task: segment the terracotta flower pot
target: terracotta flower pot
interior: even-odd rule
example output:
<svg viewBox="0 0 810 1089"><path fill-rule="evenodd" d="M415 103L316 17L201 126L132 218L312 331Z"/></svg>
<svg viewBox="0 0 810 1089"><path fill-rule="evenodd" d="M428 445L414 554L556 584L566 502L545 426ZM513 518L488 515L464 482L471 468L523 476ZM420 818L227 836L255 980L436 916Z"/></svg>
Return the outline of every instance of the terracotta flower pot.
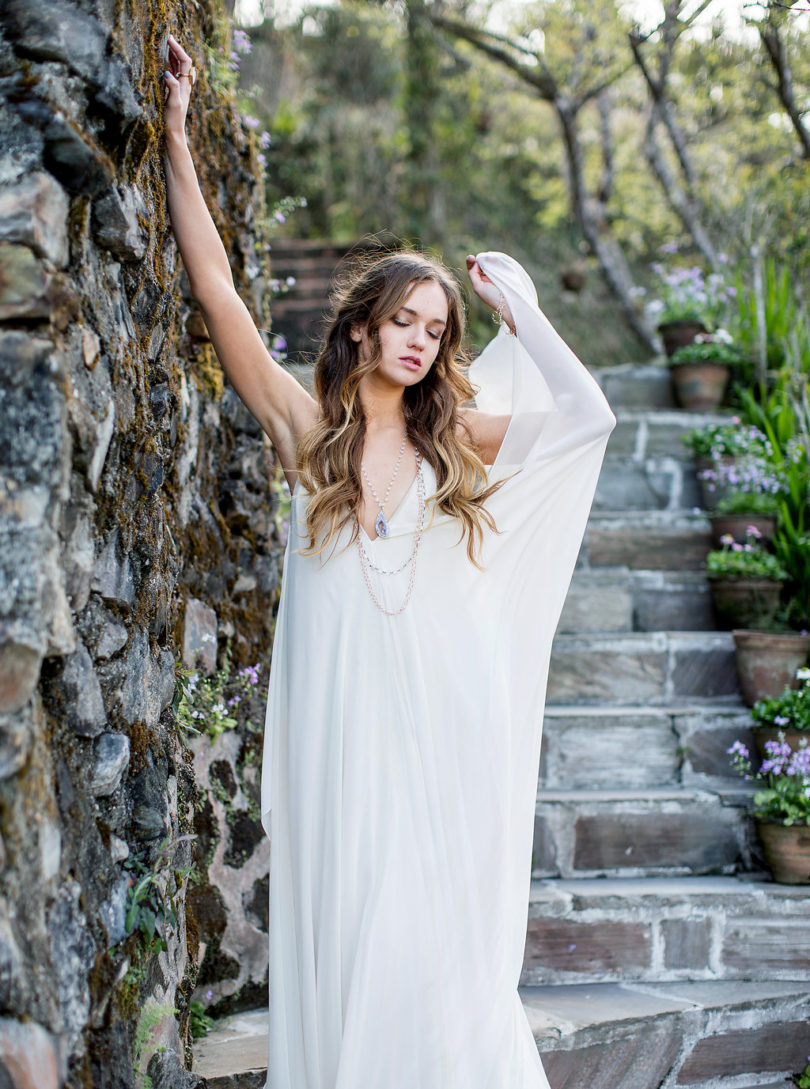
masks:
<svg viewBox="0 0 810 1089"><path fill-rule="evenodd" d="M798 688L796 672L805 662L810 648L810 635L803 635L797 632L776 633L737 629L732 632L735 644L737 666L743 697L747 705L751 706L761 698L780 695L786 686Z"/></svg>
<svg viewBox="0 0 810 1089"><path fill-rule="evenodd" d="M658 325L658 331L661 335L667 356L672 356L676 350L692 343L696 336L707 331L702 322L691 319L684 319L675 321L663 322Z"/></svg>
<svg viewBox="0 0 810 1089"><path fill-rule="evenodd" d="M794 753L803 746L803 741L810 744L810 734L806 731L794 729L781 728L776 726L761 726L754 724L752 731L756 748L761 760L767 759L769 755L765 746L768 741L778 741L780 732L784 738L784 742Z"/></svg>
<svg viewBox="0 0 810 1089"><path fill-rule="evenodd" d="M724 630L739 628L754 629L767 626L774 618L779 607L782 581L764 578L749 579L743 578L726 578L709 574L709 583L715 610L719 623Z"/></svg>
<svg viewBox="0 0 810 1089"><path fill-rule="evenodd" d="M726 469L741 462L743 459L727 454L716 461L709 457L699 457L695 459L695 466L701 493L703 510L713 511L720 500L733 490L734 485L724 482L717 482L705 479L702 475L705 471L714 472L720 467ZM713 491L708 485L713 484Z"/></svg>
<svg viewBox="0 0 810 1089"><path fill-rule="evenodd" d="M743 544L747 541L747 527L753 524L759 532L763 541L770 541L775 531L776 523L776 517L771 515L739 513L735 514L721 514L714 512L708 515L711 524L712 538L716 548L721 548L721 537L728 535L733 537L734 541Z"/></svg>
<svg viewBox="0 0 810 1089"><path fill-rule="evenodd" d="M585 270L577 266L568 266L562 270L560 276L562 285L565 290L573 292L580 292L585 285L587 276Z"/></svg>
<svg viewBox="0 0 810 1089"><path fill-rule="evenodd" d="M696 412L712 411L721 404L728 382L730 370L727 364L709 361L685 362L670 366L670 370L676 402L685 410Z"/></svg>
<svg viewBox="0 0 810 1089"><path fill-rule="evenodd" d="M785 826L773 821L757 820L756 825L762 844L766 862L775 882L789 885L810 884L810 826L804 825Z"/></svg>

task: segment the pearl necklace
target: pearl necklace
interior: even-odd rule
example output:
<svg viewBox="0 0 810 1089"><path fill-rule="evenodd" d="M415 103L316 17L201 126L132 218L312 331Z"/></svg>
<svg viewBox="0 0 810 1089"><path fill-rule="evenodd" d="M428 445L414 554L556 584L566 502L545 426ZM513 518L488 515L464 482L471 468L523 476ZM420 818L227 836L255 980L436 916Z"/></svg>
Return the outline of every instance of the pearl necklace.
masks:
<svg viewBox="0 0 810 1089"><path fill-rule="evenodd" d="M415 580L416 561L423 531L425 510L424 499L424 483L421 471L421 455L417 450L416 455L417 468L416 479L418 513L416 531L410 555L404 563L395 569L387 569L377 566L368 554L362 541L358 523L358 535L356 541L358 549L362 574L370 596L376 607L387 616L396 616L403 612L410 600ZM403 602L398 609L392 610L387 609L378 598L371 581L370 569L382 575L395 575L409 565L410 569L408 584Z"/></svg>
<svg viewBox="0 0 810 1089"><path fill-rule="evenodd" d="M361 460L361 472L379 508L379 512L375 521L375 529L379 537L387 538L389 534L389 526L384 513L384 506L388 501L391 489L397 476L405 448L407 433L403 437L402 442L392 476L385 493L384 500L380 500L366 472L363 462Z"/></svg>

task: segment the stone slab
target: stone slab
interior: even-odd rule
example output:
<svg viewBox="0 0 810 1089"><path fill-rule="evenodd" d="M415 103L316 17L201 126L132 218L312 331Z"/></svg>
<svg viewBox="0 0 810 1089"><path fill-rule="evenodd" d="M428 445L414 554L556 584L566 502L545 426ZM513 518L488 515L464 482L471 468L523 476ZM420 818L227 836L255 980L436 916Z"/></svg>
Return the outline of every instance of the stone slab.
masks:
<svg viewBox="0 0 810 1089"><path fill-rule="evenodd" d="M705 519L679 520L671 517L666 520L620 518L592 518L585 532L584 557L590 567L621 566L646 570L704 570L706 556L712 547L709 527Z"/></svg>
<svg viewBox="0 0 810 1089"><path fill-rule="evenodd" d="M693 1085L713 1078L755 1073L803 1069L806 1064L810 1038L810 1027L805 1020L772 1024L729 1032L720 1032L698 1041L682 1065L677 1078L678 1085Z"/></svg>
<svg viewBox="0 0 810 1089"><path fill-rule="evenodd" d="M667 812L662 808L657 811L641 811L636 813L608 812L576 818L573 866L575 871L597 871L627 868L679 868L697 873L715 871L740 865L742 861L736 818L729 819L728 812L719 810Z"/></svg>
<svg viewBox="0 0 810 1089"><path fill-rule="evenodd" d="M707 916L702 918L666 919L661 922L661 931L664 942L664 967L681 971L685 970L704 971L710 967L711 921Z"/></svg>
<svg viewBox="0 0 810 1089"><path fill-rule="evenodd" d="M633 630L640 631L680 630L697 631L712 631L717 629L708 582L702 570L676 572L654 571L633 571L629 578L633 612L632 619Z"/></svg>
<svg viewBox="0 0 810 1089"><path fill-rule="evenodd" d="M758 969L765 965L772 973L788 972L793 974L794 978L806 978L810 971L810 904L804 919L792 919L764 920L753 918L741 918L729 923L724 936L722 958L725 963L743 973ZM808 1039L808 1050L810 1053L810 1039Z"/></svg>
<svg viewBox="0 0 810 1089"><path fill-rule="evenodd" d="M560 633L569 633L603 631L607 632L630 631L633 627L633 602L627 574L607 574L579 571L574 576L564 606L558 627Z"/></svg>
<svg viewBox="0 0 810 1089"><path fill-rule="evenodd" d="M231 1016L218 1023L214 1031L194 1042L194 1071L207 1079L221 1078L253 1071L266 1073L268 1056L268 1010L262 1009Z"/></svg>
<svg viewBox="0 0 810 1089"><path fill-rule="evenodd" d="M658 1089L677 1056L681 1043L672 1023L653 1023L638 1026L632 1033L610 1041L610 1045L601 1043L569 1050L541 1050L541 1059L552 1089Z"/></svg>
<svg viewBox="0 0 810 1089"><path fill-rule="evenodd" d="M673 694L677 697L699 696L703 698L728 697L738 696L740 692L733 641L730 634L701 641L680 642L676 639L671 640L673 657L671 677Z"/></svg>
<svg viewBox="0 0 810 1089"><path fill-rule="evenodd" d="M597 928L579 921L554 918L533 918L528 923L524 964L524 968L528 970L539 967L561 971L594 972L601 976L642 970L649 965L652 946L652 931L650 925L638 922L602 921Z"/></svg>
<svg viewBox="0 0 810 1089"><path fill-rule="evenodd" d="M675 405L669 372L665 366L626 364L600 369L596 376L614 412L624 409L674 409Z"/></svg>
<svg viewBox="0 0 810 1089"><path fill-rule="evenodd" d="M637 702L663 699L667 662L665 641L651 638L633 640L632 635L613 640L586 640L580 637L562 635L555 638L552 648L547 695L548 703L611 701Z"/></svg>
<svg viewBox="0 0 810 1089"><path fill-rule="evenodd" d="M587 715L558 717L548 713L545 719L541 754L540 781L543 786L591 789L617 787L629 789L677 782L680 762L678 748L679 740L669 715L638 714L629 708L626 713L600 717Z"/></svg>

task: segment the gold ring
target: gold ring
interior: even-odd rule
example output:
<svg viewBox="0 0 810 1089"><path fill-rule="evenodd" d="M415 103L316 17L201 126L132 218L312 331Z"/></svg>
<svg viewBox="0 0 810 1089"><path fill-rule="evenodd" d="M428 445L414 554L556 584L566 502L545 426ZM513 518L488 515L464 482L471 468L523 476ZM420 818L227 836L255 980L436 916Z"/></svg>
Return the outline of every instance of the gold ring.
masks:
<svg viewBox="0 0 810 1089"><path fill-rule="evenodd" d="M180 73L177 78L180 79L184 78L188 78L191 86L195 85L197 78L197 72L196 67L192 66L188 73Z"/></svg>

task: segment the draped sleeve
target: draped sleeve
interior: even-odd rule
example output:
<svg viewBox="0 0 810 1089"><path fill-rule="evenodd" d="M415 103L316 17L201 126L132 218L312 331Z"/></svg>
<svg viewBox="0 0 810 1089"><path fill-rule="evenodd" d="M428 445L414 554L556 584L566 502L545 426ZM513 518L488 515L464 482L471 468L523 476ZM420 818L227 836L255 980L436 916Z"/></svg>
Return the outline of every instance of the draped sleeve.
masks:
<svg viewBox="0 0 810 1089"><path fill-rule="evenodd" d="M524 269L512 258L498 251L478 254L478 264L504 294L515 321L516 336L503 328L469 368L479 411L510 416L506 432L490 471L490 479L506 481L487 503L500 531L486 536L483 559L487 575L481 582L489 615L498 615L500 635L511 648L508 669L529 704L542 707L550 647L577 560L608 440L617 420L596 380L554 329L539 307L535 287ZM527 686L525 670L529 670L534 681Z"/></svg>
<svg viewBox="0 0 810 1089"><path fill-rule="evenodd" d="M520 466L580 451L585 456L590 449L592 462L602 462L597 450L604 447L616 420L599 385L552 326L538 305L536 289L525 270L513 259L501 252L479 253L478 264L502 292L515 319L516 337L503 328L472 365L469 376L477 388L476 405L483 412L510 415L511 419L493 468Z"/></svg>

